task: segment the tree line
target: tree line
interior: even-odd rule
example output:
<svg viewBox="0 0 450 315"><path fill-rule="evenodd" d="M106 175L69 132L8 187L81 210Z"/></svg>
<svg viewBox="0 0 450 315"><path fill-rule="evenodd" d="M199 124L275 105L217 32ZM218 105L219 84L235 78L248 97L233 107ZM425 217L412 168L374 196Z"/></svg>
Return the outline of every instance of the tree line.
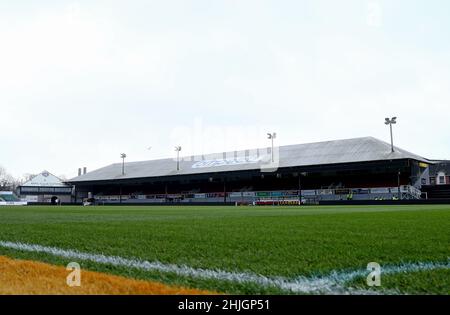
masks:
<svg viewBox="0 0 450 315"><path fill-rule="evenodd" d="M0 191L14 191L18 188L17 187L26 182L35 176L35 174L26 174L19 178L17 178L8 173L6 169L0 165Z"/></svg>

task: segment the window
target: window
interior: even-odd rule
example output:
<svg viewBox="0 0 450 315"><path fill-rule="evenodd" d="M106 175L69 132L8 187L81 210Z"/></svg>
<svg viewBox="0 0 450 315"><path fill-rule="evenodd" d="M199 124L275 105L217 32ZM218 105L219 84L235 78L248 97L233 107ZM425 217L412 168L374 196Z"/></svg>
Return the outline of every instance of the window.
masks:
<svg viewBox="0 0 450 315"><path fill-rule="evenodd" d="M442 185L446 184L446 175L444 171L439 171L441 172L438 172L437 176L436 181L438 185Z"/></svg>
<svg viewBox="0 0 450 315"><path fill-rule="evenodd" d="M54 188L54 192L57 193L67 193L67 194L72 192L72 188L60 187L62 188Z"/></svg>
<svg viewBox="0 0 450 315"><path fill-rule="evenodd" d="M21 192L23 193L38 192L39 190L39 188L37 187L21 187Z"/></svg>
<svg viewBox="0 0 450 315"><path fill-rule="evenodd" d="M426 179L427 178L422 178L421 180L421 184L424 185L426 185L427 184Z"/></svg>

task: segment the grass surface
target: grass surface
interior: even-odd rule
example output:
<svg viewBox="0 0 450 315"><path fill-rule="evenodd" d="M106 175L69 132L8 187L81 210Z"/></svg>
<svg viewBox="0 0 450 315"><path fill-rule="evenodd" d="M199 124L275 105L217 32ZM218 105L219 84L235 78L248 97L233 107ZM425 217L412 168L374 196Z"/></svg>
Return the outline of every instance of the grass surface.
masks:
<svg viewBox="0 0 450 315"><path fill-rule="evenodd" d="M134 206L120 207L0 207L0 240L44 245L95 253L187 265L191 267L255 273L267 276L282 276L289 277L318 275L337 270L360 268L364 270L368 262L377 262L381 265L408 262L446 262L450 254L450 205L427 205L399 206L337 206L315 207L145 207ZM281 293L278 289L262 288L249 284L237 284L211 280L201 280L164 274L107 266L89 262L81 262L82 267L97 271L102 271L134 278L157 280L173 284L232 293ZM434 276L415 275L388 276L385 288L394 288L403 293L450 293L450 282L448 270L430 271ZM38 260L63 265L67 260L45 254L21 252L0 247L0 255Z"/></svg>

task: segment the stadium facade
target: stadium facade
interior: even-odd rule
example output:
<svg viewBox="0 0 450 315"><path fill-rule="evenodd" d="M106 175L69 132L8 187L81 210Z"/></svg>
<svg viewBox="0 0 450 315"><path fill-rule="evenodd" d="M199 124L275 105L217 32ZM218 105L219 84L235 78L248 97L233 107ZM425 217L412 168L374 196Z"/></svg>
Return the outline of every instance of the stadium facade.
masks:
<svg viewBox="0 0 450 315"><path fill-rule="evenodd" d="M72 202L73 186L64 183L63 180L47 171L43 171L18 187L17 192L20 198L25 201L31 203L48 203L55 204L59 202L66 203Z"/></svg>
<svg viewBox="0 0 450 315"><path fill-rule="evenodd" d="M426 171L422 179L422 185L421 189L424 196L428 199L450 200L450 161L445 160L443 161L438 161L430 166Z"/></svg>
<svg viewBox="0 0 450 315"><path fill-rule="evenodd" d="M316 202L320 200L328 200L408 199L420 199L420 188L423 177L432 161L399 148L392 152L390 144L371 137L360 138L276 147L272 152L271 148L257 149L199 156L184 157L179 162L179 167L176 159L163 159L148 161L113 164L77 177L70 180L68 184L75 185L74 201L79 202L86 198L95 198L97 202L112 203L196 203L201 202L286 203L299 201Z"/></svg>

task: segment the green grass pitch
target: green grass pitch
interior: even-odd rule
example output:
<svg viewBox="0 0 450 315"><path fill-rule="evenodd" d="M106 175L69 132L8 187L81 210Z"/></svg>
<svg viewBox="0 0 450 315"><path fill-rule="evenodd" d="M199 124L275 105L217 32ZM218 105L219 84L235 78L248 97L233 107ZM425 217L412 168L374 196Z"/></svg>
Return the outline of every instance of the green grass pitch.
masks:
<svg viewBox="0 0 450 315"><path fill-rule="evenodd" d="M365 270L368 262L378 262L381 266L408 263L433 262L448 262L450 255L450 205L419 205L409 206L398 205L394 206L342 206L260 207L166 206L162 207L124 206L107 206L89 207L73 206L51 207L40 206L18 207L0 207L0 241L43 245L84 252L139 259L198 268L250 273L270 277L284 277L293 279L300 276L308 277L327 274L333 271L352 270ZM161 281L165 283L238 294L288 293L277 287L262 287L253 283L242 283L213 279L202 279L186 276L114 266L87 261L81 261L82 268L135 278ZM381 276L382 285L372 291L395 290L399 293L450 294L450 272L448 268L434 270L398 273ZM65 266L71 260L46 254L8 249L0 246L0 255L18 258L37 260ZM351 281L348 285L357 288L368 289L364 276Z"/></svg>

